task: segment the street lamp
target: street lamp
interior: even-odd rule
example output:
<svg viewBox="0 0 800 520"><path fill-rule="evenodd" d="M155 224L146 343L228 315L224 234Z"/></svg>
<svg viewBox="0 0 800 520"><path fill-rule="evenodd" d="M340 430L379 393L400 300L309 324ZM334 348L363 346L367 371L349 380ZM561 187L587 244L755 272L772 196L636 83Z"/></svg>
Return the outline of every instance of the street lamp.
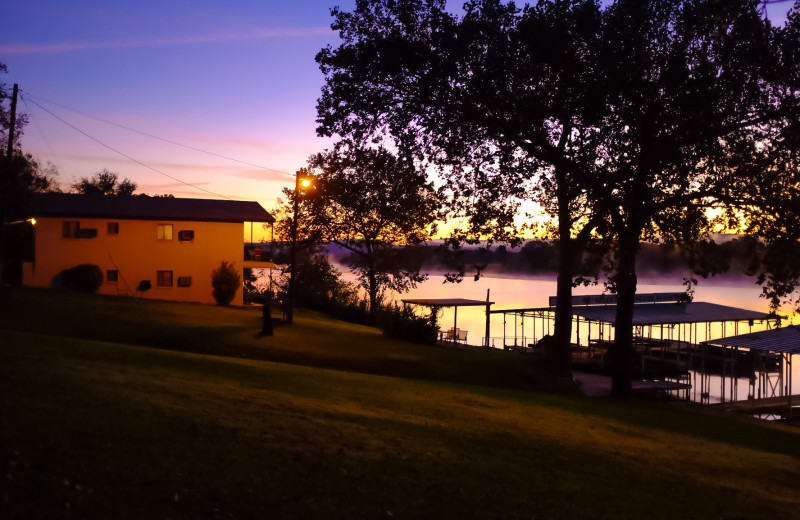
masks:
<svg viewBox="0 0 800 520"><path fill-rule="evenodd" d="M290 275L288 297L288 303L286 315L287 324L293 324L293 308L296 282L295 278L296 266L296 248L298 229L298 219L300 189L310 187L312 183L310 174L307 169L302 168L296 172L296 184L294 193L292 225L292 243L291 252Z"/></svg>

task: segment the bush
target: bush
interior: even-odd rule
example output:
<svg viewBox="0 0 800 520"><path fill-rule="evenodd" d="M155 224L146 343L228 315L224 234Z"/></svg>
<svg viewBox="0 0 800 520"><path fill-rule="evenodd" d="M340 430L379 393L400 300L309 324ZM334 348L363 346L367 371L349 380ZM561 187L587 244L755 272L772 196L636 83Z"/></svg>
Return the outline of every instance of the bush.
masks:
<svg viewBox="0 0 800 520"><path fill-rule="evenodd" d="M99 289L103 282L103 273L99 266L92 264L82 264L71 268L63 270L56 278L53 283L54 287L70 291L90 293L95 293Z"/></svg>
<svg viewBox="0 0 800 520"><path fill-rule="evenodd" d="M211 274L213 291L212 295L219 306L228 306L233 300L237 291L242 284L242 279L232 262L228 262L223 260L218 268L214 269Z"/></svg>
<svg viewBox="0 0 800 520"><path fill-rule="evenodd" d="M396 305L393 307L384 307L380 312L378 318L378 323L384 334L388 336L403 340L426 344L435 344L437 339L438 330L429 318L417 316L411 309L401 309Z"/></svg>

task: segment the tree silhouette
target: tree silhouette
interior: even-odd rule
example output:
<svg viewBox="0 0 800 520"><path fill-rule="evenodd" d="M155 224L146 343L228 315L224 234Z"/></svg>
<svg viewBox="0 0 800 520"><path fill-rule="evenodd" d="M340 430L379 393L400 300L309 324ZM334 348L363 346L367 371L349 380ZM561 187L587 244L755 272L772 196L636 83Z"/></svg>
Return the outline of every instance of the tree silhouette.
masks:
<svg viewBox="0 0 800 520"><path fill-rule="evenodd" d="M435 231L435 222L440 202L434 190L412 161L396 156L381 148L366 148L340 146L333 150L315 155L308 161L313 177L313 188L303 197L304 231L317 241L335 243L352 253L348 262L368 296L371 314L373 319L386 289L404 293L426 278L419 271L419 265L411 266L405 260L401 246L415 245L429 239Z"/></svg>
<svg viewBox="0 0 800 520"><path fill-rule="evenodd" d="M71 188L75 192L83 194L124 195L128 196L133 194L138 185L126 177L123 181L118 182L118 174L105 169L95 174L90 178L84 177L72 184Z"/></svg>

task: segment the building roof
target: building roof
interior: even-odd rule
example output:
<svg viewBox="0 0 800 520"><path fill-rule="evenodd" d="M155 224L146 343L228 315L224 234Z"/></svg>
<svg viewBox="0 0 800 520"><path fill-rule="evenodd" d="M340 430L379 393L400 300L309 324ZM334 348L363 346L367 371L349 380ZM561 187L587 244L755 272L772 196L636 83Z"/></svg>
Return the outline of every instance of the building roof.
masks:
<svg viewBox="0 0 800 520"><path fill-rule="evenodd" d="M759 320L765 320L773 317L766 313L704 302L692 302L690 303L666 303L638 304L634 305L633 325L679 324L684 323L700 323ZM616 318L616 306L610 305L608 306L597 306L573 307L572 314L588 320L615 324Z"/></svg>
<svg viewBox="0 0 800 520"><path fill-rule="evenodd" d="M741 348L746 348L750 350L758 350L772 352L795 354L800 354L800 326L796 325L762 331L734 336L708 341L707 344L718 346Z"/></svg>
<svg viewBox="0 0 800 520"><path fill-rule="evenodd" d="M153 197L142 195L123 196L119 195L90 195L55 193L35 194L33 201L33 216L38 217L45 216L83 218L105 218L137 220L208 221L221 222L274 222L274 218L256 201L245 201L159 197Z"/></svg>

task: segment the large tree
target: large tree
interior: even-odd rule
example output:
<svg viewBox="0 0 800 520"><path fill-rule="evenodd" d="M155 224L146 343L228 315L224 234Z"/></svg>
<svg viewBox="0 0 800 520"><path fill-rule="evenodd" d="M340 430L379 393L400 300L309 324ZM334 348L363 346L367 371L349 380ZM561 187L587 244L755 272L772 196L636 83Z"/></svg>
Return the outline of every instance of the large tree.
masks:
<svg viewBox="0 0 800 520"><path fill-rule="evenodd" d="M315 240L338 245L351 253L349 264L368 296L370 313L374 317L386 289L404 293L426 278L417 267L403 261L403 246L415 245L429 239L435 231L435 224L440 202L431 184L411 160L396 156L383 148L340 146L335 149L314 155L309 161L310 172L313 176L313 186L302 198L302 211L305 215L304 231Z"/></svg>
<svg viewBox="0 0 800 520"><path fill-rule="evenodd" d="M740 215L751 222L769 214L776 216L788 211L798 185L792 183L791 174L799 149L786 140L797 114L798 91L792 84L780 46L781 32L760 17L757 1L720 2L662 1L640 2L619 0L603 13L598 88L608 108L599 128L594 148L604 150L598 180L591 188L590 198L604 202L608 216L607 235L615 241L611 280L618 297L615 344L611 355L614 368L613 393L623 396L630 391L634 301L637 283L635 262L641 241L670 239L685 247L693 247L715 224L708 209L723 208L729 216ZM783 230L797 238L796 223ZM777 181L785 190L767 189Z"/></svg>
<svg viewBox="0 0 800 520"><path fill-rule="evenodd" d="M560 369L569 371L571 324L571 291L582 251L601 219L593 209L593 201L587 197L586 183L592 181L596 151L579 143L590 137L602 114L603 102L593 92L600 10L592 1L546 3L520 12L514 5L495 2L469 2L461 20L448 13L444 1L358 2L355 13L332 11L343 42L340 47L323 49L316 57L328 80L318 106L321 135L344 135L357 139L392 136L398 147L438 165L446 183L455 215L465 217L466 229L455 238L514 240L513 216L522 200L538 201L557 221L556 235L559 239L559 264L555 337L561 348ZM581 175L583 183L572 180Z"/></svg>
<svg viewBox="0 0 800 520"><path fill-rule="evenodd" d="M359 1L354 13L333 12L343 43L336 49L324 49L317 58L328 80L318 105L320 132L365 138L390 134L400 149L411 150L444 167L454 195L478 200L474 229L484 233L498 228L497 198L527 197L544 205L557 220L560 258L556 336L567 360L571 313L568 301L578 259L593 234L614 247L611 284L619 296L614 390L621 395L630 391L629 359L632 348L632 313L636 284L635 261L640 241L668 238L691 247L711 226L706 208L715 205L761 215L768 197L753 197L752 186L773 172L779 179L787 167L767 167L797 152L783 138L792 127L798 96L789 73L797 68L787 49L795 42L788 30L777 30L758 16L758 1L620 0L602 10L595 1L552 0L521 8L494 0L467 2L461 18L447 12L442 1ZM774 207L786 194L770 190Z"/></svg>

